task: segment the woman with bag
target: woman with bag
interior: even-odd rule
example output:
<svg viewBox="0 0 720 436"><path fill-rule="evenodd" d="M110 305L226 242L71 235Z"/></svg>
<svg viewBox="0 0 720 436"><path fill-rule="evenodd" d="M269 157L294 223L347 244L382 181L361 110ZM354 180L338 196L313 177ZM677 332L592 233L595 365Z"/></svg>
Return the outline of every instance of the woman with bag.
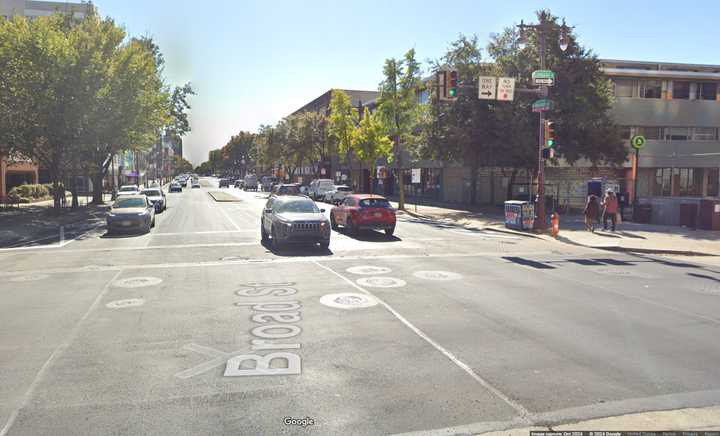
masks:
<svg viewBox="0 0 720 436"><path fill-rule="evenodd" d="M599 203L597 197L593 194L589 194L584 211L586 229L591 232L594 232L594 226L595 222L598 218L600 209Z"/></svg>
<svg viewBox="0 0 720 436"><path fill-rule="evenodd" d="M614 232L616 227L618 210L618 202L617 198L612 190L608 188L606 195L603 200L602 204L603 208L603 229L607 231L607 220L610 219L612 223L611 231Z"/></svg>

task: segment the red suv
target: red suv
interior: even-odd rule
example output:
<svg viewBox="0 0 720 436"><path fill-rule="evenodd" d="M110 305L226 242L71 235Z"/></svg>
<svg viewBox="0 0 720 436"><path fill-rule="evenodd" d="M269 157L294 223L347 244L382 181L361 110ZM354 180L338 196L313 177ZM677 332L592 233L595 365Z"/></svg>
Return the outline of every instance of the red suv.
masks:
<svg viewBox="0 0 720 436"><path fill-rule="evenodd" d="M387 199L381 196L369 194L353 194L345 197L341 204L331 209L330 220L332 228L337 229L339 225L347 228L350 234L355 234L358 230L373 229L384 230L388 237L392 236L394 232L396 223L396 214Z"/></svg>

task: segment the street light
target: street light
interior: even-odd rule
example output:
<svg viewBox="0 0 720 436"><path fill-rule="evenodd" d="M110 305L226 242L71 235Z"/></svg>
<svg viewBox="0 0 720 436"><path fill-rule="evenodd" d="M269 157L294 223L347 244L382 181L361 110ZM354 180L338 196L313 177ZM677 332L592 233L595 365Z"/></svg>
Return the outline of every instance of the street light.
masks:
<svg viewBox="0 0 720 436"><path fill-rule="evenodd" d="M544 178L544 154L543 150L545 146L544 130L545 124L545 113L541 110L540 115L538 162L538 166L537 211L533 228L537 230L545 230L546 226ZM539 15L539 24L526 24L522 21L518 26L519 30L518 46L522 48L527 42L527 32L534 30L538 35L540 67L542 71L546 69L546 36L552 29L553 24L548 14L543 10ZM564 52L569 46L569 28L564 21L561 27L560 37L558 42L560 49ZM545 84L540 86L542 95L548 96L548 88Z"/></svg>

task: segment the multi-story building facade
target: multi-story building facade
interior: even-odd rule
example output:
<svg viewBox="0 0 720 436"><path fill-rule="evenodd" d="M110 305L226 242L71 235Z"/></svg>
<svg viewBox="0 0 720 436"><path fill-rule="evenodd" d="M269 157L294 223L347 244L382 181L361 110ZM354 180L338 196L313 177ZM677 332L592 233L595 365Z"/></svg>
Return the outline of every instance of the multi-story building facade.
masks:
<svg viewBox="0 0 720 436"><path fill-rule="evenodd" d="M681 205L697 205L703 197L720 197L720 65L704 65L613 60L601 60L602 70L613 83L615 96L611 110L611 114L627 140L630 160L619 166L596 167L581 161L571 166L561 160L546 167L546 193L554 198L556 205L578 208L582 206L588 193L589 182L600 179L624 194L629 204L636 193L641 202L653 204L653 222L681 225L680 212ZM390 164L387 180L378 187L389 195L395 195L396 180L402 180L409 194L446 202L469 203L469 169L451 163L424 161L407 165L401 179ZM506 168L482 168L476 201L480 203L501 202L509 198L531 198L535 189L529 176L522 173L511 179ZM637 176L632 170L634 155L629 146L629 139L634 135L644 135L648 142L640 153ZM329 104L329 91L298 110L321 110ZM422 169L422 184L410 186L410 166ZM369 90L362 103L371 108L378 93ZM426 92L419 95L421 103L428 103L429 97ZM353 176L363 188L363 176ZM351 96L356 107L361 99ZM637 178L638 192L632 192Z"/></svg>
<svg viewBox="0 0 720 436"><path fill-rule="evenodd" d="M0 0L0 18L10 18L13 16L18 15L32 18L42 16L49 16L56 12L72 12L76 18L83 18L90 10L93 6L88 2L61 2L47 1L25 0Z"/></svg>

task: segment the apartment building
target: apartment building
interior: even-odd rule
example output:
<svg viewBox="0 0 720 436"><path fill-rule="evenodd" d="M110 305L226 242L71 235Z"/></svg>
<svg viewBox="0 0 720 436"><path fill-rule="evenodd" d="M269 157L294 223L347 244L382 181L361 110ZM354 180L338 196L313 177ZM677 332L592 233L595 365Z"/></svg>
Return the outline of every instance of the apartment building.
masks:
<svg viewBox="0 0 720 436"><path fill-rule="evenodd" d="M0 17L8 18L17 15L33 18L35 17L51 15L56 12L72 12L76 18L83 18L90 10L93 6L88 2L61 2L47 1L25 0L0 0Z"/></svg>

